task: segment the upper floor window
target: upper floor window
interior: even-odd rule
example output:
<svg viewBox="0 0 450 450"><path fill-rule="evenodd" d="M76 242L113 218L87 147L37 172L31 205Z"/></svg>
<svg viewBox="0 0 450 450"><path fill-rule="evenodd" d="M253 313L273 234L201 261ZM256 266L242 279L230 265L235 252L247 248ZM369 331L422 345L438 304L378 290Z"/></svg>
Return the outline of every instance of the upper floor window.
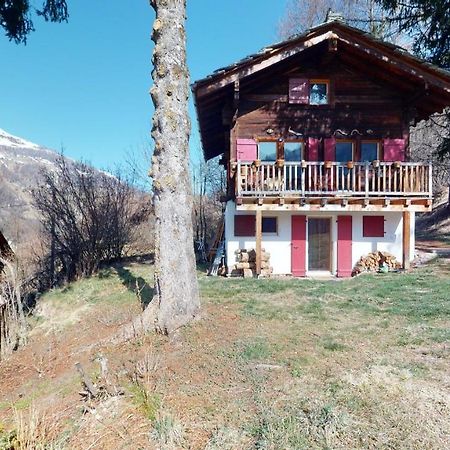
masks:
<svg viewBox="0 0 450 450"><path fill-rule="evenodd" d="M336 141L335 151L336 157L336 162L344 162L353 161L353 149L354 145L353 142L349 141Z"/></svg>
<svg viewBox="0 0 450 450"><path fill-rule="evenodd" d="M370 141L362 141L361 144L361 153L360 160L363 162L371 162L379 159L379 144L378 142Z"/></svg>
<svg viewBox="0 0 450 450"><path fill-rule="evenodd" d="M310 84L309 103L312 105L323 105L329 103L328 98L329 85L328 81L320 80L310 80Z"/></svg>
<svg viewBox="0 0 450 450"><path fill-rule="evenodd" d="M272 162L276 161L277 157L277 142L275 141L272 141L268 142L259 142L258 145L258 159L264 162Z"/></svg>
<svg viewBox="0 0 450 450"><path fill-rule="evenodd" d="M304 151L304 147L303 142L291 142L287 141L289 142L284 142L284 157L285 161L296 162L298 162L305 158L303 158Z"/></svg>
<svg viewBox="0 0 450 450"><path fill-rule="evenodd" d="M327 80L310 79L294 78L289 79L289 103L298 104L323 105L329 104L329 81Z"/></svg>

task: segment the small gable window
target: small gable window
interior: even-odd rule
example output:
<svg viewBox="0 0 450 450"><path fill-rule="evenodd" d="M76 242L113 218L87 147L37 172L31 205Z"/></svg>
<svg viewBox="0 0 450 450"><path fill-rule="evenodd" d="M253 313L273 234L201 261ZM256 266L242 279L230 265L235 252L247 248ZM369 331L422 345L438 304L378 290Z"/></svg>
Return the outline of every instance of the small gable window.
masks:
<svg viewBox="0 0 450 450"><path fill-rule="evenodd" d="M384 216L363 216L363 237L384 237Z"/></svg>
<svg viewBox="0 0 450 450"><path fill-rule="evenodd" d="M310 80L310 86L309 103L312 105L323 105L328 104L328 82L319 80L315 81L316 80Z"/></svg>
<svg viewBox="0 0 450 450"><path fill-rule="evenodd" d="M275 234L277 233L277 218L275 217L262 217L262 233L266 233Z"/></svg>

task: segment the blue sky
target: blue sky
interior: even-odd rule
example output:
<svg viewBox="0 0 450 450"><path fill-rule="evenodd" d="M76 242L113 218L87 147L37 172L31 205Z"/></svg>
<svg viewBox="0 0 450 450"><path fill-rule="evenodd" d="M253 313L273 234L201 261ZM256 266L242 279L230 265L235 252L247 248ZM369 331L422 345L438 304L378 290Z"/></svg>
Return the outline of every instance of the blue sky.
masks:
<svg viewBox="0 0 450 450"><path fill-rule="evenodd" d="M69 0L70 19L68 24L47 24L35 17L36 32L30 35L27 46L17 45L0 35L0 127L11 133L56 150L63 148L66 154L74 158L92 162L97 167L110 168L124 161L127 152L136 151L150 141L152 106L148 92L151 85L151 44L150 37L153 15L147 0L114 1L88 0ZM277 40L278 23L285 11L286 0L188 0L188 20L187 24L188 58L192 82ZM191 150L195 160L198 156L200 147L194 110L191 104L192 127Z"/></svg>

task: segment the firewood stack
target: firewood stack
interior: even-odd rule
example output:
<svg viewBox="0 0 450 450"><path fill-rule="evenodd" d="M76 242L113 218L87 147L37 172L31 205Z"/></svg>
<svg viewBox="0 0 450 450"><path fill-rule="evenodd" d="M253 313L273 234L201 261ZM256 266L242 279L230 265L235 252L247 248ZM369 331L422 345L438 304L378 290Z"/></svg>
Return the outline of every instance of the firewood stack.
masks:
<svg viewBox="0 0 450 450"><path fill-rule="evenodd" d="M370 253L366 256L361 257L360 259L353 269L352 276L354 276L364 272L375 272L379 271L380 267L386 264L389 271L401 268L401 264L397 261L395 257L387 252L378 251Z"/></svg>
<svg viewBox="0 0 450 450"><path fill-rule="evenodd" d="M233 268L231 275L236 277L240 276L246 278L253 278L256 274L256 251L253 249L248 250L244 249L240 249L235 252L237 262ZM270 265L270 253L266 252L265 249L262 249L261 258L261 276L268 277L273 273L273 269Z"/></svg>

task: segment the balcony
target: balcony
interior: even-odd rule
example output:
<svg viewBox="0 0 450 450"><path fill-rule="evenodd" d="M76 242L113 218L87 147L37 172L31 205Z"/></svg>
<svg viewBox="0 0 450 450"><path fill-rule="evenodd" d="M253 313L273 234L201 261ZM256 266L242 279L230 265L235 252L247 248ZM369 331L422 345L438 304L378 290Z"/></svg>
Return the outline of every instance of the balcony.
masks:
<svg viewBox="0 0 450 450"><path fill-rule="evenodd" d="M236 179L236 196L239 202L256 198L268 202L277 199L279 203L301 200L310 204L318 203L339 203L343 206L349 203L362 204L367 207L369 204L387 206L396 204L405 207L418 206L417 211L430 210L432 195L432 165L413 162L377 162L370 163L354 162L343 163L335 162L314 162L310 161L269 163L256 161L252 162L237 162Z"/></svg>

